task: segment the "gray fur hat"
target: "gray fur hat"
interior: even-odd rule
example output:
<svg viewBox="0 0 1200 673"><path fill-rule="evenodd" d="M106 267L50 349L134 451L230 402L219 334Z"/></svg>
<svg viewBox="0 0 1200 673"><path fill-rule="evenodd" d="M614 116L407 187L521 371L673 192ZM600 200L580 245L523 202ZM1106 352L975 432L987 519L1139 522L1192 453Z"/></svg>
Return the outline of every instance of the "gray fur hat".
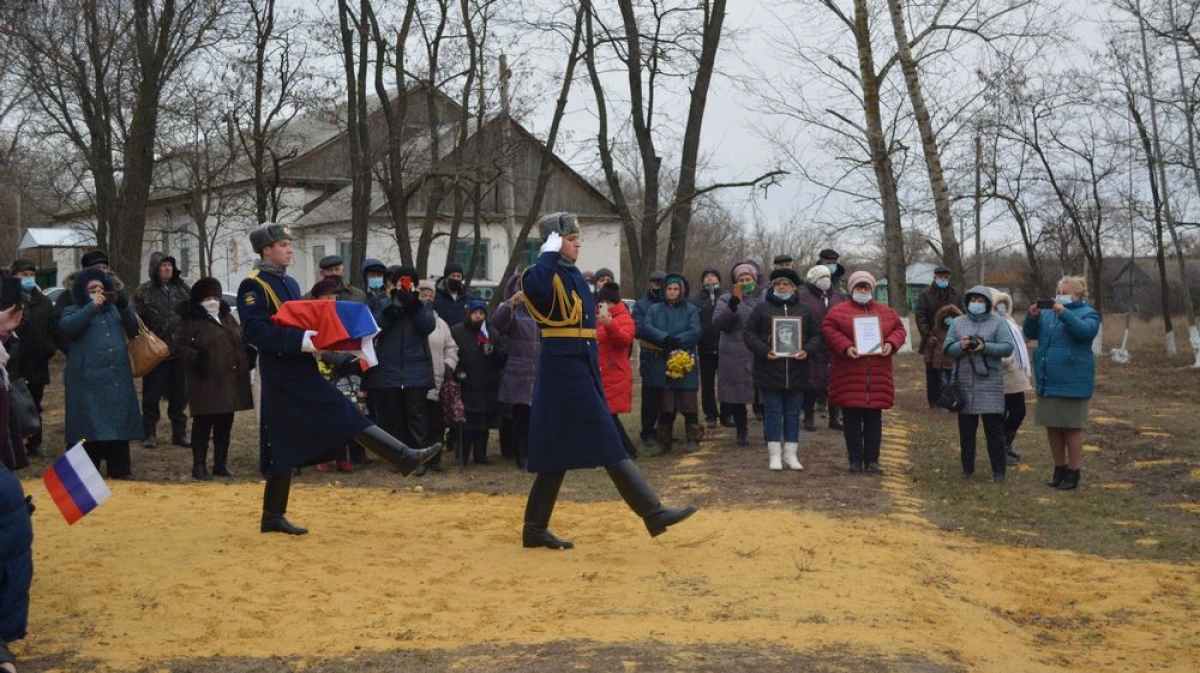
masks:
<svg viewBox="0 0 1200 673"><path fill-rule="evenodd" d="M577 217L575 214L564 212L559 212L546 215L539 219L538 224L539 233L544 241L552 233L556 233L564 237L571 234L580 233Z"/></svg>
<svg viewBox="0 0 1200 673"><path fill-rule="evenodd" d="M265 248L279 241L288 240L292 240L292 236L288 227L281 224L268 222L260 225L251 231L249 235L250 242L255 252L260 253Z"/></svg>

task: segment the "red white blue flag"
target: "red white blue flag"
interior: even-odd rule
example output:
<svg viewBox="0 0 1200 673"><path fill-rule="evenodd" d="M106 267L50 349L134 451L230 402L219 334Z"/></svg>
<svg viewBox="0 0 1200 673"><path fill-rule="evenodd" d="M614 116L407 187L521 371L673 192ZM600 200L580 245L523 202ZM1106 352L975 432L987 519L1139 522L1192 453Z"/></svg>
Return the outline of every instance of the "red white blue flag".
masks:
<svg viewBox="0 0 1200 673"><path fill-rule="evenodd" d="M284 303L271 319L278 326L317 331L312 343L318 350L348 352L359 356L369 368L378 364L373 338L381 331L368 307L358 302L319 300L292 300Z"/></svg>
<svg viewBox="0 0 1200 673"><path fill-rule="evenodd" d="M86 452L81 441L72 447L43 473L43 481L50 495L69 525L73 524L110 497L112 494Z"/></svg>

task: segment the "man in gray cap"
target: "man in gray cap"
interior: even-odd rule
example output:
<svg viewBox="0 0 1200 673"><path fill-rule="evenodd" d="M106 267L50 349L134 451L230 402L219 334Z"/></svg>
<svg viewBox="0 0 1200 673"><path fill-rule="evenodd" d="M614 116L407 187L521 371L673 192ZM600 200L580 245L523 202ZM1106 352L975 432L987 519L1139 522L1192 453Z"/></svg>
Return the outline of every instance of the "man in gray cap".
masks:
<svg viewBox="0 0 1200 673"><path fill-rule="evenodd" d="M340 301L352 301L367 304L367 297L364 291L350 285L344 279L344 264L342 258L336 255L330 255L322 258L318 264L320 276L324 279L331 279L338 283L338 289L336 293L336 299ZM303 299L312 299L311 294L306 294Z"/></svg>
<svg viewBox="0 0 1200 673"><path fill-rule="evenodd" d="M647 448L654 448L657 444L655 437L655 430L660 412L662 392L666 385L666 381L657 375L658 368L652 366L652 358L664 356L659 345L639 339L640 348L639 363L639 373L641 380L640 437ZM631 313L639 338L642 331L642 323L651 306L662 301L662 285L667 276L664 270L654 270L648 278L648 289L646 295L635 303Z"/></svg>
<svg viewBox="0 0 1200 673"><path fill-rule="evenodd" d="M238 290L238 311L246 341L259 349L258 366L262 383L260 411L260 470L266 478L260 531L302 535L308 531L285 519L293 468L330 461L332 454L351 439L397 466L405 477L441 453L441 444L419 450L411 449L369 421L318 369L313 341L317 331L277 326L270 319L285 302L302 298L298 283L285 272L293 259L292 237L287 227L276 223L264 223L250 233L250 243L261 256Z"/></svg>

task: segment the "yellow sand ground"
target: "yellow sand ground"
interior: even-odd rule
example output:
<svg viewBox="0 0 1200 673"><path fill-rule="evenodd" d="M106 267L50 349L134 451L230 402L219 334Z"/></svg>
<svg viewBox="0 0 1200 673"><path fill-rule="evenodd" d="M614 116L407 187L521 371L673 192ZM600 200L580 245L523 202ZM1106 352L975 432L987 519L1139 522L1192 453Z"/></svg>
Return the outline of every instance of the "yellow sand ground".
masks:
<svg viewBox="0 0 1200 673"><path fill-rule="evenodd" d="M36 572L30 637L15 646L20 657L73 651L120 671L172 659L216 655L335 656L361 649L452 648L481 643L532 643L576 638L618 643L652 638L666 644L771 642L775 646L815 651L837 648L886 658L913 655L982 672L1197 671L1200 566L1102 559L1078 554L981 545L957 533L938 530L921 519L899 476L886 483L899 513L875 518L839 518L806 511L709 508L657 539L648 538L640 521L619 503L560 503L552 528L578 545L572 551L524 550L518 545L523 499L480 495L433 496L406 490L297 486L289 515L314 531L301 539L256 532L261 487L253 485L116 483L112 500L68 529L35 481L25 483L44 505L36 515Z"/></svg>

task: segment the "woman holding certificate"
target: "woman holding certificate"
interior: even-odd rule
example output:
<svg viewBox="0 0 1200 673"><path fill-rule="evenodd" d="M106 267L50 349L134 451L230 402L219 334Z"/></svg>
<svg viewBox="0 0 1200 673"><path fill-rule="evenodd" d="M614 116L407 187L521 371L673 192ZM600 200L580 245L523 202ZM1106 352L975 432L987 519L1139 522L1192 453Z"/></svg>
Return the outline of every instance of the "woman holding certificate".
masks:
<svg viewBox="0 0 1200 673"><path fill-rule="evenodd" d="M800 415L803 404L804 389L809 379L808 355L821 347L822 341L817 320L799 298L800 278L793 269L777 268L770 275L771 289L749 315L742 335L745 345L754 354L753 373L754 385L759 390L764 406L763 422L769 457L769 470L782 470L784 462L792 470L804 469L798 458L800 430Z"/></svg>
<svg viewBox="0 0 1200 673"><path fill-rule="evenodd" d="M906 342L905 324L890 307L874 301L875 278L869 273L858 271L850 275L848 283L852 300L832 307L820 328L832 355L830 378L829 404L843 407L844 435L850 462L850 472L882 475L879 459L882 436L882 411L894 405L894 387L892 369L892 355Z"/></svg>

